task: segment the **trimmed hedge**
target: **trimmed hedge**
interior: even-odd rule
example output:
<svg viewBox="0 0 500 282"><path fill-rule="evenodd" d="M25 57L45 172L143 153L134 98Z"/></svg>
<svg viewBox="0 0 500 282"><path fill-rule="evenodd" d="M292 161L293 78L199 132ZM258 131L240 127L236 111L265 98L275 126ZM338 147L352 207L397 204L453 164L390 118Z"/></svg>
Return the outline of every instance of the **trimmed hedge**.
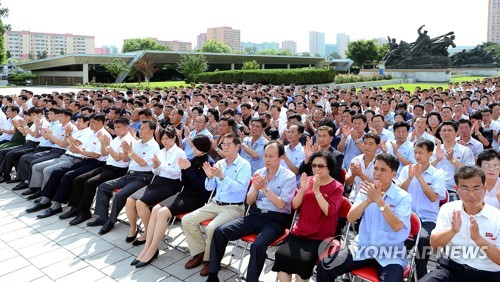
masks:
<svg viewBox="0 0 500 282"><path fill-rule="evenodd" d="M263 69L259 70L242 70L220 71L203 73L198 75L197 80L203 82L214 84L223 83L227 84L244 82L248 84L258 83L267 84L272 84L276 85L293 83L297 85L309 84L332 83L335 78L335 73L333 70L325 69Z"/></svg>

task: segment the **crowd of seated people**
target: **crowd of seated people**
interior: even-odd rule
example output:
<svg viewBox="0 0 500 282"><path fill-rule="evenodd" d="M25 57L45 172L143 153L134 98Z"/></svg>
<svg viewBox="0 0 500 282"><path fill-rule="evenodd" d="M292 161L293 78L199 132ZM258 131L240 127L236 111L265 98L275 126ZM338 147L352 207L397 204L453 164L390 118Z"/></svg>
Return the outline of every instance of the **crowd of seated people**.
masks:
<svg viewBox="0 0 500 282"><path fill-rule="evenodd" d="M146 266L159 256L159 245L174 217L178 217L191 256L185 263L185 269L197 268L208 281L217 281L228 242L256 235L249 250L247 281L258 281L267 257L268 246L279 244L273 269L280 281L308 281L317 269L317 281L329 281L357 269L374 267L381 281L403 281L408 263L405 244L410 234L412 212L418 216L421 226L415 261L415 277L423 281L499 280L500 266L500 79L489 78L482 81L450 83L447 88L405 90L401 88L360 88L279 86L255 84L211 85L207 84L139 90L82 90L76 93L34 93L28 90L1 98L0 125L0 182L13 183L12 190L34 202L26 211L41 219L56 216L72 225L82 224L98 228L99 236L111 232L124 211L130 228L123 240L144 249L130 264L138 268ZM356 236L351 247L325 248L342 226L338 213L344 196L353 204L346 219L353 224ZM453 247L479 247L482 257L470 258L460 255L439 255L437 269L429 272L427 266L431 253ZM383 257L354 251L368 247L383 248L394 248Z"/></svg>

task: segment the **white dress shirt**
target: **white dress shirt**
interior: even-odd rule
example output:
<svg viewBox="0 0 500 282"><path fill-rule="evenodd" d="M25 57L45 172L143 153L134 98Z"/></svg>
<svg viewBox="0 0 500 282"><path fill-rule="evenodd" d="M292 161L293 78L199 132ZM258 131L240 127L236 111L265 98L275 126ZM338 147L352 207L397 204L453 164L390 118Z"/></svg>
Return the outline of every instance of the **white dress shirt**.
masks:
<svg viewBox="0 0 500 282"><path fill-rule="evenodd" d="M165 148L160 151L156 155L161 164L160 166L153 170L154 174L162 177L176 180L181 178L181 168L180 168L177 160L180 158L186 159L186 153L180 148L175 144L173 147L167 150Z"/></svg>

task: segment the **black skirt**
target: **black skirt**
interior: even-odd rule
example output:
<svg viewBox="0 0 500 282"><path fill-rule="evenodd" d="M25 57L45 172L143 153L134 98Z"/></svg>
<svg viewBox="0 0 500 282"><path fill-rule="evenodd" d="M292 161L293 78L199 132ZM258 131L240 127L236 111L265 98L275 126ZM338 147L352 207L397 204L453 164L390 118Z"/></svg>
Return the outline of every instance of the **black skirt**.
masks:
<svg viewBox="0 0 500 282"><path fill-rule="evenodd" d="M182 182L178 179L175 180L158 176L155 176L151 184L139 190L130 196L131 198L140 200L149 206L153 206L166 199L180 192L182 188Z"/></svg>
<svg viewBox="0 0 500 282"><path fill-rule="evenodd" d="M202 195L186 195L182 193L169 197L158 204L162 206L168 208L173 216L175 216L191 212L203 206L206 202Z"/></svg>
<svg viewBox="0 0 500 282"><path fill-rule="evenodd" d="M316 240L299 237L291 233L290 233L281 246L278 249L275 254L275 262L272 271L277 272L281 271L290 274L297 274L304 280L308 279L312 276L314 267L317 263L319 256L318 251L320 246L323 241L321 240Z"/></svg>

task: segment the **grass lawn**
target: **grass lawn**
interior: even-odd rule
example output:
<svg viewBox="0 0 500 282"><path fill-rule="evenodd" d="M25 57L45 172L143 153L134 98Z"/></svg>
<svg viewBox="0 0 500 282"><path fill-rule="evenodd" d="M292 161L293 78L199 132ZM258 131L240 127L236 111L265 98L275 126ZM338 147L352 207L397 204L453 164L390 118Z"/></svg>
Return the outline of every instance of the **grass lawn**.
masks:
<svg viewBox="0 0 500 282"><path fill-rule="evenodd" d="M416 82L418 83L404 84L393 84L381 86L384 90L390 87L395 88L403 87L406 90L413 92L416 87L420 86L421 89L425 89L434 88L441 86L441 87L445 88L449 87L447 82L436 83ZM465 81L482 80L488 77L481 77L477 76L473 77L469 76L456 76L458 77L454 77L449 81L452 82L461 82Z"/></svg>
<svg viewBox="0 0 500 282"><path fill-rule="evenodd" d="M149 84L149 88L153 89L157 87L159 87L163 89L165 87L170 87L175 86L177 87L182 86L186 86L190 85L188 84L183 81L167 81L165 82L150 82ZM133 88L138 86L142 86L143 88L148 87L146 82L141 82L140 84L138 83L121 83L113 84L114 87L118 88L122 88L124 89L128 87ZM113 87L108 87L111 88Z"/></svg>

